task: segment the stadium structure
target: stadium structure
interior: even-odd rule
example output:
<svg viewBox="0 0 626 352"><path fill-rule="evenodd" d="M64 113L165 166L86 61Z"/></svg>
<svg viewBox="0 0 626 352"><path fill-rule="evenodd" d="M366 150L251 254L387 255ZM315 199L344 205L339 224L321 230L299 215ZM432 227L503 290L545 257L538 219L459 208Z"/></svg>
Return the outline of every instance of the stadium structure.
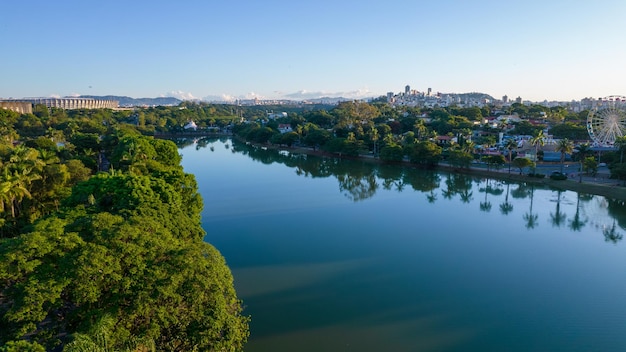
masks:
<svg viewBox="0 0 626 352"><path fill-rule="evenodd" d="M57 108L70 110L73 109L95 109L106 108L113 109L118 108L119 102L115 100L110 100L74 97L65 97L63 98L28 98L20 99L0 100L0 108L9 109L21 113L32 113L32 108L34 105L41 104L49 108Z"/></svg>

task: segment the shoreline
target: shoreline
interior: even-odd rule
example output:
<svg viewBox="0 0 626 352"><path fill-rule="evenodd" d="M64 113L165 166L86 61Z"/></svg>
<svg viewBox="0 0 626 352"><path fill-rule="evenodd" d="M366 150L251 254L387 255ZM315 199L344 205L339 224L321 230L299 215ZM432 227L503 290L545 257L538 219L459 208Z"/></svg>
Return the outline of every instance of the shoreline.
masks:
<svg viewBox="0 0 626 352"><path fill-rule="evenodd" d="M501 170L489 170L479 167L459 168L440 163L431 170L452 173L457 173L487 177L500 180L531 183L548 187L560 190L566 190L602 196L612 199L626 201L626 188L617 184L621 181L615 180L610 183L589 181L594 178L585 175L580 183L578 179L556 180L551 180L547 174L545 178L536 178L521 174L516 170L509 173ZM387 163L379 159L370 156L346 157L318 150L314 150L304 147L293 147L271 146L263 145L272 149L289 151L291 153L297 153L327 157L356 160L381 164L395 165L420 168L418 165L406 161Z"/></svg>

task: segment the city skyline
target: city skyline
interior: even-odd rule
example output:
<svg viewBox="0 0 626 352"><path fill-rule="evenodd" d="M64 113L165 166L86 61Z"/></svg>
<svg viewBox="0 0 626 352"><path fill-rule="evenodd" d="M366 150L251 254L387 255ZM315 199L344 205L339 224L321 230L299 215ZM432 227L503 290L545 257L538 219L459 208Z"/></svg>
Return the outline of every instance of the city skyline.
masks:
<svg viewBox="0 0 626 352"><path fill-rule="evenodd" d="M626 94L626 72L621 65L626 56L622 38L626 25L621 19L626 3L617 0L583 1L445 1L434 2L401 0L391 3L360 1L332 2L325 0L294 3L282 0L259 2L245 0L235 3L211 1L153 1L90 3L75 1L48 2L36 0L5 3L6 17L0 25L0 36L8 50L0 60L3 68L0 98L11 98L86 95L123 95L137 98L167 96L183 99L220 100L260 98L303 100L325 97L364 98L402 92L407 84L414 90L448 93L482 92L498 99L505 95L530 101L567 101Z"/></svg>

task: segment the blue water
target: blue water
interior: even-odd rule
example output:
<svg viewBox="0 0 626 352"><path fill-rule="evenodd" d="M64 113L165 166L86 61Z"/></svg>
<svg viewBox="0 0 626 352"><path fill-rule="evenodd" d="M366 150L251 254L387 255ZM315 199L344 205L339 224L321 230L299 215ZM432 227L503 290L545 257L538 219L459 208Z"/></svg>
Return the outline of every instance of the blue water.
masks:
<svg viewBox="0 0 626 352"><path fill-rule="evenodd" d="M203 220L207 241L215 245L225 257L234 274L237 291L251 317L251 337L245 351L626 351L626 279L626 253L622 237L626 221L624 204L600 197L480 178L355 162L279 154L224 140L212 140L207 147L187 146L181 149L185 171L195 174L205 205Z"/></svg>

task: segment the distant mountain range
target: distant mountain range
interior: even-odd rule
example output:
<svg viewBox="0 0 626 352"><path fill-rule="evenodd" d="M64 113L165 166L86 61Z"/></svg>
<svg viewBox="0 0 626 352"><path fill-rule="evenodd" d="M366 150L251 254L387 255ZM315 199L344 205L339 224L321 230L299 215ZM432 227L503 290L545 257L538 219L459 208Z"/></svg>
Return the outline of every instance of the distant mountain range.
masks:
<svg viewBox="0 0 626 352"><path fill-rule="evenodd" d="M88 98L106 100L114 100L118 101L120 107L149 106L178 106L183 100L177 98L171 97L143 98L133 98L125 96L105 95L107 96L81 95L80 98ZM343 101L360 100L370 100L374 97L356 99L352 98L336 97L323 97L321 98L303 99L299 101L315 104L328 104L333 105ZM491 96L487 94L475 92L469 93L455 93L463 100L485 100L494 101L495 99ZM293 99L270 99L270 101L281 101L285 102L290 101L298 101ZM223 102L213 102L216 103L225 103ZM246 100L237 100L241 102ZM453 93L445 93L448 94L455 94Z"/></svg>
<svg viewBox="0 0 626 352"><path fill-rule="evenodd" d="M116 96L112 95L102 96L85 95L81 95L80 98L86 98L106 100L114 100L118 101L120 107L147 106L175 106L180 104L182 100L172 97L143 98L133 98L125 96Z"/></svg>

